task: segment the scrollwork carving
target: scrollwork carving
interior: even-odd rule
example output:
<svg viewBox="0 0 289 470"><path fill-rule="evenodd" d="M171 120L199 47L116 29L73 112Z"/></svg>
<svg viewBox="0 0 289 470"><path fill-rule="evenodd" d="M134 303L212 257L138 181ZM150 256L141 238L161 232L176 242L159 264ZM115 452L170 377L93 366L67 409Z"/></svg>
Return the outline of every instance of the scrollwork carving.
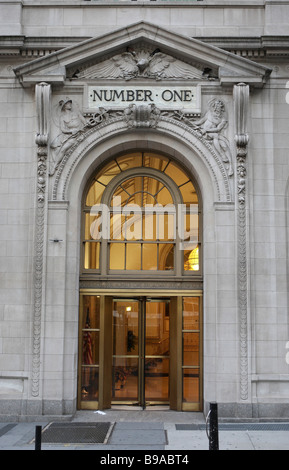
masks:
<svg viewBox="0 0 289 470"><path fill-rule="evenodd" d="M247 114L249 95L249 86L243 83L234 86L235 120L236 130L235 140L237 149L237 177L238 219L238 301L240 325L240 395L242 400L248 400L248 334L247 330L248 326L248 294L247 271L247 227L246 204L246 183L247 171L246 166L247 150L249 139L247 132Z"/></svg>
<svg viewBox="0 0 289 470"><path fill-rule="evenodd" d="M37 185L37 196L38 202L44 202L45 197L46 179L46 171L47 167L46 160L47 156L44 154L45 155L38 154L37 175L37 180L38 178Z"/></svg>
<svg viewBox="0 0 289 470"><path fill-rule="evenodd" d="M37 117L38 131L35 137L35 141L38 146L42 147L46 147L48 142L50 125L50 105L51 85L44 82L40 82L42 83L36 85L35 94L36 99Z"/></svg>
<svg viewBox="0 0 289 470"><path fill-rule="evenodd" d="M50 119L50 106L51 86L46 83L41 83L36 85L35 93L36 97L38 131L35 138L37 146L37 196L35 234L34 274L34 293L33 316L33 341L32 364L32 396L36 398L39 394L40 364L41 321L42 305L43 259L44 233L45 194L46 190L47 168L47 147L49 139Z"/></svg>

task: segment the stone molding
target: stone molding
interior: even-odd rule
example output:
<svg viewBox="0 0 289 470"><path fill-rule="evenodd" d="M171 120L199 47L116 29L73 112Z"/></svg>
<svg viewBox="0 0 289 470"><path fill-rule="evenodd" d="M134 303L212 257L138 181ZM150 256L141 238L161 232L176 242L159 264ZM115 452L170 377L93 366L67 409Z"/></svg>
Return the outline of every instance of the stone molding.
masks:
<svg viewBox="0 0 289 470"><path fill-rule="evenodd" d="M289 57L289 52L288 48L289 40L289 36L281 36L240 37L203 37L193 36L198 40L229 52L230 53L253 61L257 61L272 57L277 58L282 58ZM70 47L78 43L91 39L90 37L49 37L28 37L21 35L18 36L0 37L0 56L6 57L11 56L27 59L28 62L51 54L57 52L66 47Z"/></svg>

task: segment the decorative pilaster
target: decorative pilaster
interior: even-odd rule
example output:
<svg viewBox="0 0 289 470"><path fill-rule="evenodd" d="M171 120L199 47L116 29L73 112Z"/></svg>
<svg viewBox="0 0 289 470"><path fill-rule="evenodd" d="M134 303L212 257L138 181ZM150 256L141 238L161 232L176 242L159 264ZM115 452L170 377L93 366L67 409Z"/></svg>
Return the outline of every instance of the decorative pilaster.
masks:
<svg viewBox="0 0 289 470"><path fill-rule="evenodd" d="M40 365L41 322L42 302L43 262L44 231L45 209L45 198L47 175L47 163L50 113L50 102L51 86L46 83L41 83L36 85L35 94L36 100L38 131L35 138L37 146L37 190L36 213L35 236L34 271L34 299L33 322L33 343L32 366L32 396L37 397L39 393Z"/></svg>
<svg viewBox="0 0 289 470"><path fill-rule="evenodd" d="M238 304L240 327L240 396L242 400L248 400L248 297L247 262L247 235L246 194L247 170L246 166L247 150L249 139L247 132L247 114L249 99L249 86L243 83L234 86L234 96L235 112L236 132L235 139L237 150L237 173L238 209L238 282Z"/></svg>

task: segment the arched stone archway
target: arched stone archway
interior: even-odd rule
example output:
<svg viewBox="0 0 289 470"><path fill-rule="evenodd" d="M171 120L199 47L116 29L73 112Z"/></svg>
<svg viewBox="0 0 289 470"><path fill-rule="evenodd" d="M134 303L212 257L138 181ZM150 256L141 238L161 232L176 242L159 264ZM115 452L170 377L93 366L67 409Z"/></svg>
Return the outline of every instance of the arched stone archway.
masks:
<svg viewBox="0 0 289 470"><path fill-rule="evenodd" d="M100 163L109 155L123 149L150 145L152 150L160 150L174 155L197 176L201 171L194 167L203 166L212 182L212 188L214 192L214 202L230 203L234 201L234 190L232 182L233 178L229 174L222 157L207 140L196 131L188 126L173 119L162 118L155 129L130 130L122 119L106 122L90 129L74 144L64 157L52 179L50 200L67 200L67 193L70 180L76 168L85 156L91 154L91 150L94 149L95 160L94 164Z"/></svg>
<svg viewBox="0 0 289 470"><path fill-rule="evenodd" d="M247 296L249 291L247 275L247 214L246 173L247 137L245 111L248 107L247 97L249 85L238 84L240 76L252 86L262 86L270 72L266 67L260 66L194 40L183 38L155 26L141 23L107 36L110 41L110 54L123 53L122 48L133 40L144 41L151 43L168 47L167 52L186 62L189 58L195 65L196 58L206 65L211 64L215 75L214 82L209 82L200 69L194 77L200 86L202 101L193 118L199 117L212 99L220 103L219 96L226 101L228 108L228 129L223 135L233 150L233 138L237 144L236 160L229 161L216 139L207 136L204 128L194 122L189 113L183 115L179 108L176 115L163 109L158 115L151 116L151 109L144 110L145 120L138 111L136 120L125 119L128 109L122 109L118 117L113 111L110 118L92 123L80 132L72 144L68 146L53 175L48 178L51 115L49 111L50 104L59 104L67 93L79 100L83 115L89 115L86 86L78 78L72 83L76 65L81 64L85 71L91 67L90 61L103 62L108 46L97 38L38 61L18 67L15 73L24 86L36 85L36 100L38 128L36 139L38 157L36 217L33 268L33 342L31 384L31 396L48 409L50 405L61 408L60 413L75 410L76 388L77 329L78 325L80 200L87 180L95 169L116 152L123 150L144 147L171 155L192 174L198 183L202 197L204 213L204 304L206 333L204 343L204 401L217 400L226 404L249 403L251 399L249 383ZM230 338L226 337L222 328L225 323L231 330ZM230 357L224 357L224 340L230 350ZM189 77L185 74L179 78L189 86ZM54 350L50 346L51 338L56 339ZM57 355L62 358L59 362L51 360ZM49 90L55 86L52 99ZM39 82L49 79L49 83Z"/></svg>
<svg viewBox="0 0 289 470"><path fill-rule="evenodd" d="M203 237L204 249L204 322L216 329L216 309L212 305L213 299L218 297L218 288L217 257L222 258L216 242L216 233L224 228L222 220L230 218L232 226L234 226L234 177L228 175L227 170L222 159L207 141L187 126L170 119L160 120L157 128L149 129L128 129L123 121L110 122L92 129L82 140L72 147L70 152L65 156L54 176L49 180L48 227L48 238L55 236L63 240L60 244L51 243L47 245L47 257L51 260L63 253L57 262L62 264L62 270L65 274L64 288L58 290L62 300L62 317L64 324L74 324L74 336L70 336L64 325L63 349L73 344L70 355L64 356L63 374L70 374L70 396L63 397L64 402L76 403L76 384L77 372L75 366L78 353L78 339L76 329L78 324L79 304L79 289L80 203L83 191L92 173L114 155L120 152L139 149L144 149L169 155L183 166L194 178L198 185L202 199L204 215L204 233ZM206 374L215 358L216 352L212 352L212 343L204 337L204 401L215 394L215 380L210 373ZM49 223L57 218L63 222L57 233L51 231L56 227ZM47 294L51 282L47 279ZM235 256L232 255L231 263L235 264ZM224 244L225 237L221 236L222 241L218 245ZM64 386L63 395L67 393Z"/></svg>
<svg viewBox="0 0 289 470"><path fill-rule="evenodd" d="M148 125L128 126L123 116L111 118L83 130L64 155L47 185L47 200L44 196L45 185L41 176L46 160L42 155L48 142L39 141L39 178L37 218L39 214L36 268L39 266L39 278L45 286L46 299L41 310L37 299L41 297L41 284L37 283L35 307L35 326L49 309L54 311L55 301L59 303L60 317L63 322L63 349L71 340L66 333L66 321L78 326L79 283L80 203L84 188L93 171L106 160L119 152L131 149L144 148L170 155L193 175L201 193L204 215L204 229L203 233L204 253L203 268L205 329L214 331L213 338L218 338L219 317L226 316L238 327L233 329L234 367L228 366L228 377L234 381L229 394L219 393L217 371L211 366L217 361L219 340L204 339L204 404L220 395L219 401L235 403L239 392L239 380L246 393L248 380L247 337L244 333L247 323L246 302L238 278L239 268L246 258L246 252L239 247L244 245L243 231L247 228L244 219L244 196L245 192L243 172L246 142L237 128L241 141L237 140L237 169L232 158L228 168L228 158L223 158L221 149L201 131L188 122L161 115L156 125ZM71 380L68 397L63 398L65 404L72 396L75 403L77 371L70 364L75 364L77 356L77 338L74 337L71 355L65 355L63 361L63 375L69 369ZM35 327L34 341L35 347L33 366L35 396L39 396L41 371L39 340L42 331ZM241 374L236 373L240 359L238 348L240 339L239 325L241 325L241 347L242 365ZM64 274L58 284L53 265L56 256L58 268ZM240 219L236 224L235 200L237 200ZM42 274L42 267L48 260L51 266ZM57 392L64 396L64 381ZM242 399L247 400L248 395L242 392ZM47 217L47 233L43 224ZM238 200L235 194L235 185L238 190ZM236 111L240 105L236 97ZM48 207L47 215L45 211L46 203ZM242 282L244 278L242 269Z"/></svg>

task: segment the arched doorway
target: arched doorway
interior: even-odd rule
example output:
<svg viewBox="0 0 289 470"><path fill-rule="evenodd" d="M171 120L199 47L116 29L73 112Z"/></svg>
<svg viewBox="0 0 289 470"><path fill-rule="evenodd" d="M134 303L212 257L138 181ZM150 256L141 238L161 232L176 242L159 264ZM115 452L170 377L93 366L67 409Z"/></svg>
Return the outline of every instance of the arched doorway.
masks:
<svg viewBox="0 0 289 470"><path fill-rule="evenodd" d="M185 169L169 156L147 151L135 151L117 155L93 174L84 193L82 207L82 227L80 291L79 367L78 408L107 408L114 404L136 404L144 407L150 404L167 404L172 409L202 410L202 223L200 195L195 182ZM89 279L89 288L83 287Z"/></svg>

